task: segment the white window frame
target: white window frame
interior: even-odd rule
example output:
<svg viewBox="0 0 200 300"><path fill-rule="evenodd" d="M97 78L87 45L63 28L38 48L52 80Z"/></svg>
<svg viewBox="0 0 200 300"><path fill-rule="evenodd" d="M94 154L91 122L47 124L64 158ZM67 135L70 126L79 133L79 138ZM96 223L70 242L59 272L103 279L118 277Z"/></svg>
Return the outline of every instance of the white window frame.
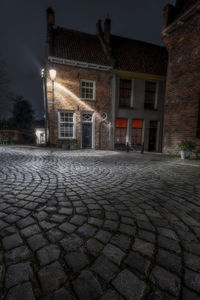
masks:
<svg viewBox="0 0 200 300"><path fill-rule="evenodd" d="M82 111L81 114L81 122L84 123L92 123L93 121L93 116L94 112L92 111ZM86 120L83 120L83 115L86 114L87 114L91 116L91 120L90 121Z"/></svg>
<svg viewBox="0 0 200 300"><path fill-rule="evenodd" d="M83 100L92 101L96 100L96 82L92 80L88 80L82 79L80 81L80 93L81 97L79 97ZM88 98L83 98L82 95L82 82L91 83L92 81L93 85L93 97L92 99Z"/></svg>
<svg viewBox="0 0 200 300"><path fill-rule="evenodd" d="M58 112L58 127L59 139L63 139L61 140L67 139L65 140L70 139L75 139L76 137L76 116L74 111L72 110L62 110ZM61 125L60 118L60 113L73 113L73 136L71 137L61 137L60 132L60 123Z"/></svg>

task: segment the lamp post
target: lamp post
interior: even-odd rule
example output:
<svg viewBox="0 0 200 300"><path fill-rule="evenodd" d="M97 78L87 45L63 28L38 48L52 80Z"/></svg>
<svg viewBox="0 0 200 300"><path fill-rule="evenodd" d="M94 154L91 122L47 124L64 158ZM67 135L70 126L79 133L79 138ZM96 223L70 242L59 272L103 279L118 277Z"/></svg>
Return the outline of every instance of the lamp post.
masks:
<svg viewBox="0 0 200 300"><path fill-rule="evenodd" d="M52 96L52 102L54 102L54 82L56 78L56 70L54 69L50 69L49 72L50 78L52 82L52 93L53 91Z"/></svg>
<svg viewBox="0 0 200 300"><path fill-rule="evenodd" d="M55 124L55 109L54 104L55 103L54 99L55 101L54 96L54 82L56 78L56 70L54 69L50 69L49 72L50 78L52 82L52 104L53 120L53 127ZM53 138L53 143L54 141L54 129L52 130Z"/></svg>
<svg viewBox="0 0 200 300"><path fill-rule="evenodd" d="M44 113L45 129L45 144L47 145L49 141L48 140L48 110L47 101L46 84L46 73L44 68L42 68L41 71L41 76L43 83L43 91L44 107Z"/></svg>

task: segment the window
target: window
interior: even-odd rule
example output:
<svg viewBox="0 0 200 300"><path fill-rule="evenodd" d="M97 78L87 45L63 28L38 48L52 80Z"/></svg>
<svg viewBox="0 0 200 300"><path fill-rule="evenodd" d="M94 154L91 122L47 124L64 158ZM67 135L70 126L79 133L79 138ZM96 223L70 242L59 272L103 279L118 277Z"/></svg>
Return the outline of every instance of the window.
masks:
<svg viewBox="0 0 200 300"><path fill-rule="evenodd" d="M127 119L116 119L116 128L126 128L127 126Z"/></svg>
<svg viewBox="0 0 200 300"><path fill-rule="evenodd" d="M127 126L127 119L116 119L116 123L115 136L115 144L125 144L126 142Z"/></svg>
<svg viewBox="0 0 200 300"><path fill-rule="evenodd" d="M120 79L120 83L119 98L119 106L122 107L130 107L131 105L131 92L132 82L133 81L129 80Z"/></svg>
<svg viewBox="0 0 200 300"><path fill-rule="evenodd" d="M75 134L74 117L74 113L72 112L59 112L59 138L74 138Z"/></svg>
<svg viewBox="0 0 200 300"><path fill-rule="evenodd" d="M155 109L156 107L156 94L157 86L156 82L146 81L145 84L145 93L144 108L147 109Z"/></svg>
<svg viewBox="0 0 200 300"><path fill-rule="evenodd" d="M143 120L132 120L132 125L131 140L131 144L140 144L141 146L142 142L142 132L143 124Z"/></svg>
<svg viewBox="0 0 200 300"><path fill-rule="evenodd" d="M102 120L106 120L107 118L107 113L106 112L102 112L101 115Z"/></svg>
<svg viewBox="0 0 200 300"><path fill-rule="evenodd" d="M95 82L93 81L82 80L81 83L81 98L87 100L94 100L95 98Z"/></svg>
<svg viewBox="0 0 200 300"><path fill-rule="evenodd" d="M82 116L82 122L92 122L92 113L83 113Z"/></svg>
<svg viewBox="0 0 200 300"><path fill-rule="evenodd" d="M45 134L44 133L40 133L40 144L45 143Z"/></svg>

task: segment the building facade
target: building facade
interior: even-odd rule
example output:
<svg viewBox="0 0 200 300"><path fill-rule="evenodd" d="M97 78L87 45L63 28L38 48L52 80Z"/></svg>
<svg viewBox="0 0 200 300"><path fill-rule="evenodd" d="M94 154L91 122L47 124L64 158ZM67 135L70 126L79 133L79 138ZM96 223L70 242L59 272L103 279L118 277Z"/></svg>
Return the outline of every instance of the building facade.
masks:
<svg viewBox="0 0 200 300"><path fill-rule="evenodd" d="M93 35L59 27L55 27L55 15L52 9L48 7L47 12L46 74L46 95L48 123L48 138L50 144L68 148L114 149L128 143L134 145L144 143L145 150L156 151L161 151L162 145L163 111L164 102L167 55L164 48L155 45L111 35L111 22L108 16L105 21L103 30L100 20L97 24L97 34ZM56 69L56 78L53 82L49 75L51 69Z"/></svg>
<svg viewBox="0 0 200 300"><path fill-rule="evenodd" d="M150 151L161 151L162 147L163 114L165 86L165 78L162 76L158 76L150 74L143 74L130 72L116 71L115 74L115 82L116 86L115 97L113 97L112 105L113 115L112 121L115 125L114 142L114 147L128 143L133 146L144 145L145 150Z"/></svg>
<svg viewBox="0 0 200 300"><path fill-rule="evenodd" d="M200 32L200 0L177 0L175 6L167 5L164 10L163 31L162 30L163 41L168 51L168 58L169 56L166 88L164 123L164 128L163 151L166 153L177 153L178 143L185 141L194 141L199 149L200 147L200 64L200 44L199 40Z"/></svg>

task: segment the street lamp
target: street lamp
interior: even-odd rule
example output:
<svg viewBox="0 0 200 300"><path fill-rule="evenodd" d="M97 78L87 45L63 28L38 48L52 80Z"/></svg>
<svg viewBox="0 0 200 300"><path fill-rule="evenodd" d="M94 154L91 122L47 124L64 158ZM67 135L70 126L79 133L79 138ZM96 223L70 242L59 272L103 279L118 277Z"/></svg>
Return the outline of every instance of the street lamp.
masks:
<svg viewBox="0 0 200 300"><path fill-rule="evenodd" d="M56 70L54 69L50 69L49 72L50 78L52 82L52 102L54 105L54 82L56 78Z"/></svg>
<svg viewBox="0 0 200 300"><path fill-rule="evenodd" d="M50 77L52 81L55 81L56 77L56 70L54 69L50 69L49 71Z"/></svg>
<svg viewBox="0 0 200 300"><path fill-rule="evenodd" d="M56 78L56 70L54 69L50 69L49 72L50 78L52 82L52 106L53 120L53 124L55 124L55 116L54 101L54 82ZM54 129L52 130L53 140L52 138L53 142L55 142L54 139L55 136Z"/></svg>
<svg viewBox="0 0 200 300"><path fill-rule="evenodd" d="M44 106L44 112L45 128L45 143L47 146L48 142L48 114L47 99L46 94L47 96L46 89L46 73L44 68L42 68L41 71L41 76L43 83L43 90Z"/></svg>

